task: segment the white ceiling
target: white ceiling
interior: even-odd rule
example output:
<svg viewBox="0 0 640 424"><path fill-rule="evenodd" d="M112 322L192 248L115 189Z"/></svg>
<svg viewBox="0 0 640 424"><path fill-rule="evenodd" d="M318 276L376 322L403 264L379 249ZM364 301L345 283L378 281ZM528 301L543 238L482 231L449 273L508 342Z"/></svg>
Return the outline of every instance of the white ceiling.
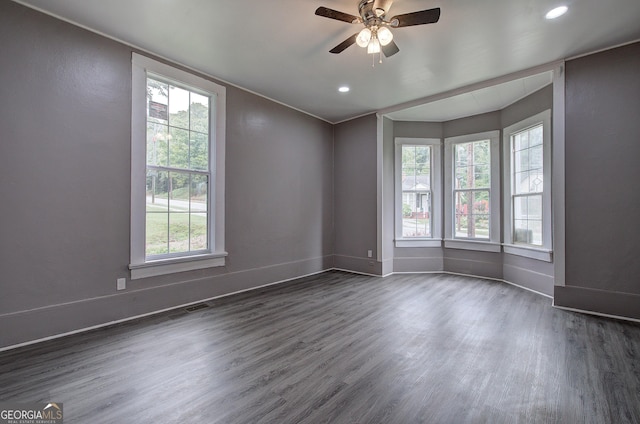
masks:
<svg viewBox="0 0 640 424"><path fill-rule="evenodd" d="M18 2L138 47L331 122L338 122L379 110L394 110L393 119L439 120L445 115L438 110L451 107L458 115L472 98L476 105L461 116L495 109L481 110L503 102L511 103L538 80L508 83L496 94L487 88L467 94L436 107L416 107L401 112L394 107L559 60L640 39L640 0L395 0L389 13L394 15L437 7L442 9L440 21L435 24L393 29L394 39L400 49L399 53L372 66L372 57L355 44L337 56L327 51L361 29L362 24L350 24L313 15L315 9L321 5L357 16L357 0L108 0L19 0ZM544 20L545 12L560 4L569 5L569 12L556 21ZM350 85L350 93L338 93L339 85Z"/></svg>

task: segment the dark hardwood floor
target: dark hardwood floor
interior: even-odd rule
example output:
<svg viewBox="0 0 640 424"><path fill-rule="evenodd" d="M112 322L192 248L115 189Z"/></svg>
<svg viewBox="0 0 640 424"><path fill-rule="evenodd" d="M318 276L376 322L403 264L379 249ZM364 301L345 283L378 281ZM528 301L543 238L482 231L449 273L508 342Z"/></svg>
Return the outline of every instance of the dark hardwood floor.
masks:
<svg viewBox="0 0 640 424"><path fill-rule="evenodd" d="M209 307L191 312L175 311L123 324L0 353L0 402L64 402L65 423L512 423L640 423L640 325L552 309L550 299L502 283L453 275L397 275L383 279L337 272L329 272L288 283L207 302Z"/></svg>

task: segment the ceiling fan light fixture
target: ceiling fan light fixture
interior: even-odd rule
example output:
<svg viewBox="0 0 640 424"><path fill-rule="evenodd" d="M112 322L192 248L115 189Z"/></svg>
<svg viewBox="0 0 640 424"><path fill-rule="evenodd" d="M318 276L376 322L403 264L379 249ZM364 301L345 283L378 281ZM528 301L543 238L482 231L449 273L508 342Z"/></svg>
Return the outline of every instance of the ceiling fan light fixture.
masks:
<svg viewBox="0 0 640 424"><path fill-rule="evenodd" d="M373 36L369 43L367 47L367 53L369 54L373 54L380 53L381 49L379 39L375 36Z"/></svg>
<svg viewBox="0 0 640 424"><path fill-rule="evenodd" d="M391 31L386 27L382 27L378 29L377 34L377 38L382 46L385 46L389 44L393 39L393 35Z"/></svg>
<svg viewBox="0 0 640 424"><path fill-rule="evenodd" d="M360 31L360 32L356 38L356 42L358 46L362 47L366 47L368 46L371 39L372 34L370 29L366 28L365 28Z"/></svg>

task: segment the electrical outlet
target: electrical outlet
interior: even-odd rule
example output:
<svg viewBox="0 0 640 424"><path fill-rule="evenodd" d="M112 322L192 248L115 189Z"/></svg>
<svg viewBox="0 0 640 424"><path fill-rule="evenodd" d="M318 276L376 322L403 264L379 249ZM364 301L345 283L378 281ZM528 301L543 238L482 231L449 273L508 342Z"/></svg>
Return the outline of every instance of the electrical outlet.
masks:
<svg viewBox="0 0 640 424"><path fill-rule="evenodd" d="M117 281L117 290L125 290L126 288L126 278L118 278Z"/></svg>
<svg viewBox="0 0 640 424"><path fill-rule="evenodd" d="M372 250L368 250L367 253L368 258L372 258Z"/></svg>

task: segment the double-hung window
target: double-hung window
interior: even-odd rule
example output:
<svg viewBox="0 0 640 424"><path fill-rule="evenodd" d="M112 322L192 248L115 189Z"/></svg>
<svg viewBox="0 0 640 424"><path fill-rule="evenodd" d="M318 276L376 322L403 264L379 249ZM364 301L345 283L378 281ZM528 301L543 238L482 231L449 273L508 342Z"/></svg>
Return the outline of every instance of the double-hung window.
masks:
<svg viewBox="0 0 640 424"><path fill-rule="evenodd" d="M551 257L551 229L550 132L550 111L545 111L535 116L504 129L505 183L505 209L508 209L509 215L505 222L505 252L550 261Z"/></svg>
<svg viewBox="0 0 640 424"><path fill-rule="evenodd" d="M134 53L133 57L132 136L132 173L131 262L132 278L137 278L223 265L224 261L223 193L224 187L224 112L225 88L212 82Z"/></svg>
<svg viewBox="0 0 640 424"><path fill-rule="evenodd" d="M440 156L440 139L430 139L396 138L395 163L396 175L396 247L428 247L441 245L441 221Z"/></svg>
<svg viewBox="0 0 640 424"><path fill-rule="evenodd" d="M445 138L445 182L447 197L445 205L445 243L446 247L500 252L500 203L499 158L499 131L492 131L484 133Z"/></svg>

